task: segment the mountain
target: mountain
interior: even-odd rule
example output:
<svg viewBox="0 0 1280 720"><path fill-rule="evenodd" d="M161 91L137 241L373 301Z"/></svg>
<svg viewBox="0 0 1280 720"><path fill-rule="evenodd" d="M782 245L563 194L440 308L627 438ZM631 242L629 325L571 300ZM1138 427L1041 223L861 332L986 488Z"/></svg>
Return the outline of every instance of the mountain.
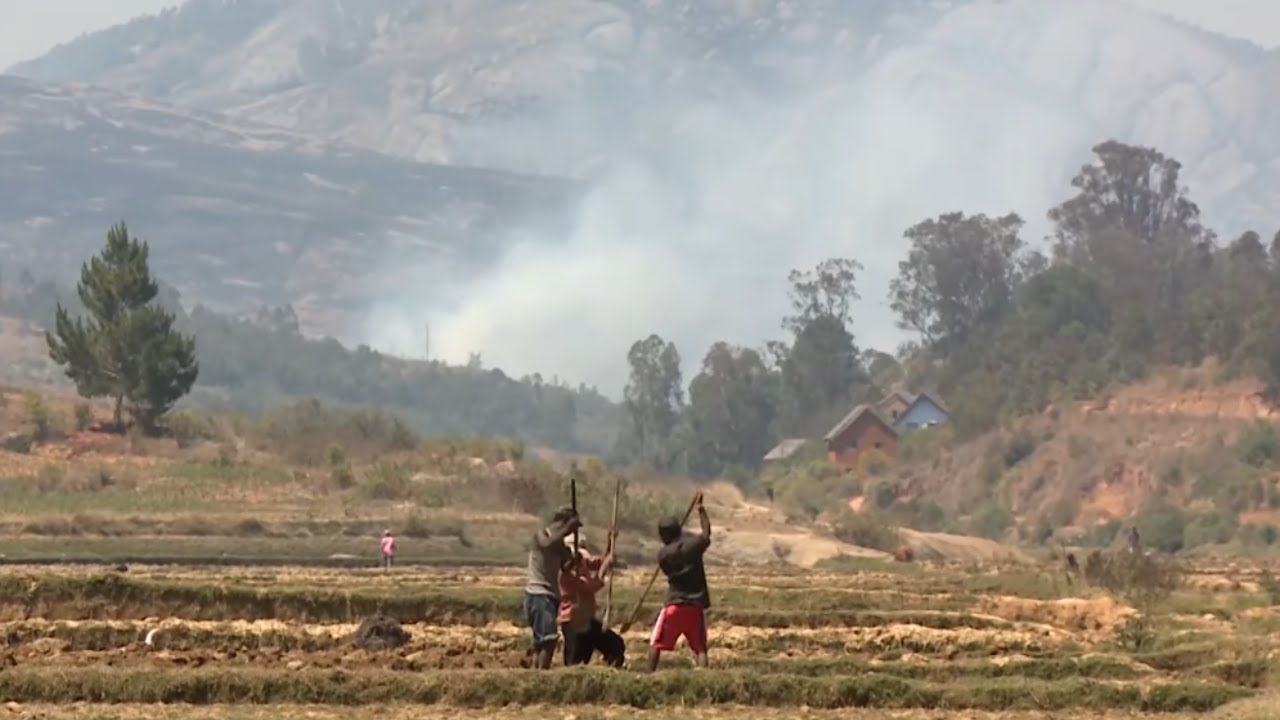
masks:
<svg viewBox="0 0 1280 720"><path fill-rule="evenodd" d="M312 139L304 135L94 87L38 85L15 77L0 76L0 237L8 268L55 269L64 277L100 247L109 225L125 217L151 245L158 273L193 300L240 309L247 303L294 304L308 327L338 333L361 321L371 305L372 289L392 283L420 285L444 282L453 273L473 272L498 254L512 227L527 225L570 199L573 187L562 181L495 171L422 164ZM381 262L392 251L402 260L394 267Z"/></svg>
<svg viewBox="0 0 1280 720"><path fill-rule="evenodd" d="M181 7L84 37L10 71L42 81L93 83L297 130L419 160L505 166L541 165L555 173L580 172L622 147L693 121L711 105L749 112L771 102L853 91L852 82L899 87L907 100L962 111L978 97L984 109L1044 114L1047 121L1080 127L1091 141L1114 135L1156 145L1184 162L1195 182L1215 199L1235 194L1244 207L1261 204L1280 160L1280 140L1272 133L1280 102L1270 90L1280 73L1280 58L1244 42L1206 33L1106 0L1085 0L1067 7L1052 0L875 0L860 3L703 0L555 0L535 4L490 0L443 3L424 0L190 0ZM560 124L559 133L540 133L541 152L493 145L502 134Z"/></svg>
<svg viewBox="0 0 1280 720"><path fill-rule="evenodd" d="M377 301L407 318L431 315L433 340L453 359L481 349L488 361L523 372L546 367L602 387L620 387L626 346L655 329L676 341L692 362L713 339L753 344L775 333L786 304L785 272L833 255L854 255L865 265L857 331L862 342L888 347L901 340L882 299L902 253L902 230L943 211L1018 212L1029 221L1028 236L1045 233L1044 211L1069 195L1068 180L1097 142L1109 138L1154 146L1184 163L1184 177L1209 224L1226 236L1253 228L1270 235L1280 216L1280 106L1280 55L1131 8L1117 0L817 0L801 3L778 0L454 0L189 0L182 7L80 38L10 71L45 83L83 82L407 159L576 178L588 189L561 232L530 231L478 271L444 301L403 284L383 284ZM418 325L408 320L369 328L364 339L383 347Z"/></svg>

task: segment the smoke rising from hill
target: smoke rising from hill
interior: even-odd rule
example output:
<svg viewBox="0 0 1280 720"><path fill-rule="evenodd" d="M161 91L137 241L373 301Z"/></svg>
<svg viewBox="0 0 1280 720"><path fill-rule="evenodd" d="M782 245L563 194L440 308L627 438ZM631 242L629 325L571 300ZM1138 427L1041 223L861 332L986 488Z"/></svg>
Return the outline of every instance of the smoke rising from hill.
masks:
<svg viewBox="0 0 1280 720"><path fill-rule="evenodd" d="M568 238L539 238L517 243L496 267L463 291L457 308L431 317L433 354L448 361L465 362L470 352L481 352L485 363L515 374L553 369L562 377L595 385L611 396L619 394L627 373L625 355L631 343L653 331L676 342L691 376L708 346L717 339L752 346L780 336L779 320L788 311L786 273L834 256L854 257L864 264L854 330L861 345L891 350L902 340L886 304L887 286L907 248L901 232L919 220L950 209L1001 214L1014 208L1035 224L1063 185L1063 177L1050 172L1089 145L1046 116L1008 114L992 119L978 108L966 117L946 112L894 87L869 85L751 109L704 106L678 132L662 133L634 145L593 182ZM395 322L370 327L374 345L390 345L397 331ZM545 151L544 136L534 127L518 135L527 146ZM416 327L407 352L420 353L422 331ZM574 117L550 124L585 126Z"/></svg>

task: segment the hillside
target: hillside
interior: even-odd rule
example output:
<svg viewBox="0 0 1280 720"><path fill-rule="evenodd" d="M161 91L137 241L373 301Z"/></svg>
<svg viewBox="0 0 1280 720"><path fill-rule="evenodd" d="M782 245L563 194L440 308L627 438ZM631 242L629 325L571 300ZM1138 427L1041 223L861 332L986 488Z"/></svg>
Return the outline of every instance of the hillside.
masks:
<svg viewBox="0 0 1280 720"><path fill-rule="evenodd" d="M930 430L906 439L899 466L870 477L854 507L864 512L883 512L927 529L944 528L1036 544L1048 542L1111 544L1122 530L1137 524L1151 546L1170 551L1230 543L1261 547L1276 542L1280 519L1280 440L1273 423L1280 410L1261 398L1262 385L1254 381L1222 381L1221 369L1211 364L1201 369L1165 370L1145 381L1119 388L1094 400L1053 406L1039 415L1010 420L997 430L968 442L956 443L948 430Z"/></svg>
<svg viewBox="0 0 1280 720"><path fill-rule="evenodd" d="M182 8L86 36L11 69L13 73L49 82L88 82L424 160L578 173L679 133L715 133L709 118L748 120L753 127L768 106L835 119L854 101L890 99L947 115L955 133L977 109L986 118L1019 118L1026 143L1048 142L1060 175L1074 169L1071 156L1102 136L1154 145L1184 161L1193 188L1218 219L1234 218L1243 227L1274 216L1280 146L1271 132L1280 107L1271 89L1280 74L1280 57L1236 40L1204 33L1108 0L1064 4L1048 0L911 2L604 2L565 0L535 5L488 0L444 4L421 0L311 3L298 0L189 1Z"/></svg>
<svg viewBox="0 0 1280 720"><path fill-rule="evenodd" d="M478 349L493 363L522 374L549 369L599 387L621 386L620 350L641 334L658 330L684 347L703 348L731 327L736 342L777 331L771 320L785 305L780 269L809 266L817 258L853 254L865 265L859 331L865 341L889 348L904 339L881 303L900 256L902 230L939 211L1019 211L1040 238L1044 216L1094 144L1107 138L1155 147L1177 159L1208 223L1226 238L1252 228L1269 235L1280 211L1280 148L1271 129L1280 118L1275 93L1280 55L1132 9L1118 0L1024 0L733 2L555 0L550 2L387 0L378 3L289 0L192 0L179 9L88 35L11 70L42 82L83 82L406 158L578 178L587 191L552 231L519 223L491 240L500 249L472 264L400 262L399 251L370 253L388 267L413 269L364 286L381 302L324 327L345 339L403 353L416 351L422 318L429 316L439 354L459 363ZM246 235L244 265L277 266L274 242ZM316 293L307 318L345 310ZM310 259L279 275L306 284L313 273ZM347 244L321 243L312 256L347 258ZM436 242L434 233L409 231L404 242ZM591 347L567 351L583 334L597 339ZM309 293L288 288L280 293L296 304ZM216 270L216 275L240 276L243 268Z"/></svg>
<svg viewBox="0 0 1280 720"><path fill-rule="evenodd" d="M10 76L0 76L0 239L10 280L24 267L38 276L69 280L83 259L99 247L108 225L126 218L150 240L157 270L186 296L212 306L241 311L259 305L293 304L305 330L356 338L387 286L415 287L423 296L446 298L449 283L477 272L498 255L520 227L526 231L552 223L577 191L563 181L495 171L414 163L249 122L93 87L39 85Z"/></svg>

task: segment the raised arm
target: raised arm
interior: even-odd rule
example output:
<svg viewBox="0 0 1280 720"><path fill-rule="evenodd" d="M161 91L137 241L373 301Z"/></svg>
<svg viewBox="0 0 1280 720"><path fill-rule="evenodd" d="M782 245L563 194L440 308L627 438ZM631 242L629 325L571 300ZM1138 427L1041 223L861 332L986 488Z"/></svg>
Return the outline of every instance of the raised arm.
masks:
<svg viewBox="0 0 1280 720"><path fill-rule="evenodd" d="M536 534L535 541L538 547L545 550L557 543L561 543L577 529L581 527L581 520L575 515L562 522L554 524Z"/></svg>
<svg viewBox="0 0 1280 720"><path fill-rule="evenodd" d="M703 502L702 494L698 493L696 497L695 504L699 517L701 529L701 534L696 536L691 536L692 549L699 554L706 551L709 547L711 543L711 523Z"/></svg>

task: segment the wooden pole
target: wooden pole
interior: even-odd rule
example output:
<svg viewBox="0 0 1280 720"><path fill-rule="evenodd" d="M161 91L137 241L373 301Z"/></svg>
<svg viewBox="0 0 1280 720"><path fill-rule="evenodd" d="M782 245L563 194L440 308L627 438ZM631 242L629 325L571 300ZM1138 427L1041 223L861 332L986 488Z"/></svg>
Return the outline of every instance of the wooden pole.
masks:
<svg viewBox="0 0 1280 720"><path fill-rule="evenodd" d="M619 633L624 634L631 628L648 594L656 580L661 570L660 566L655 568L645 589L633 609L628 619L621 627ZM700 493L696 493L681 523L682 528L687 523L696 506Z"/></svg>
<svg viewBox="0 0 1280 720"><path fill-rule="evenodd" d="M574 513L577 514L577 502L576 479L571 476L571 507ZM573 533L573 539L574 561L576 562L579 555L579 530L575 529Z"/></svg>
<svg viewBox="0 0 1280 720"><path fill-rule="evenodd" d="M610 565L606 601L602 625L607 630L610 626L615 573L612 566L616 563L616 539L614 535L617 527L619 503L622 483L621 477L616 482L608 549L608 554L614 554L614 562Z"/></svg>

